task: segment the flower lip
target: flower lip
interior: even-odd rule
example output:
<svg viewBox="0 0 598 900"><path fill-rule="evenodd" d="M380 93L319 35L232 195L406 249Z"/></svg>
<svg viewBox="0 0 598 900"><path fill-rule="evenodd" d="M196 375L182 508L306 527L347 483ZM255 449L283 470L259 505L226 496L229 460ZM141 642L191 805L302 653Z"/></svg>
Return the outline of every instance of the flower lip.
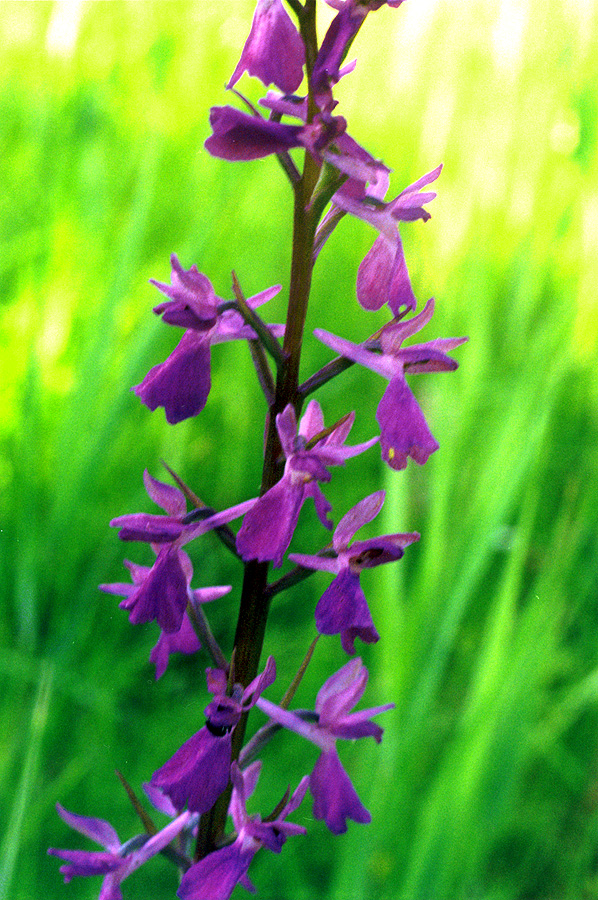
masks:
<svg viewBox="0 0 598 900"><path fill-rule="evenodd" d="M210 114L210 122L213 133L205 142L206 149L214 156L232 161L246 161L261 158L270 154L284 152L301 145L300 135L303 130L303 126L288 125L265 120L259 116L251 116L233 107L212 107Z"/></svg>
<svg viewBox="0 0 598 900"><path fill-rule="evenodd" d="M293 93L299 86L303 78L303 66L305 62L305 54L303 42L293 23L286 12L280 0L258 0L249 35L245 44L239 61L227 86L230 90L245 71L261 80L264 85L274 84L286 93Z"/></svg>

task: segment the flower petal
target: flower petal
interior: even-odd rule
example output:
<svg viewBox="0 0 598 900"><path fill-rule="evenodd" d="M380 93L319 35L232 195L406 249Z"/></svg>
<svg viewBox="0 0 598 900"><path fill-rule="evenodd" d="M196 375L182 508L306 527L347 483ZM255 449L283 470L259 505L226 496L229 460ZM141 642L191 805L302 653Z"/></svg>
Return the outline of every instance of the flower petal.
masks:
<svg viewBox="0 0 598 900"><path fill-rule="evenodd" d="M357 280L357 297L360 304L367 309L380 309L386 302L395 316L416 308L417 301L413 292L407 268L401 241L397 231L395 242L391 242L384 234L379 235L359 266Z"/></svg>
<svg viewBox="0 0 598 900"><path fill-rule="evenodd" d="M415 398L406 383L402 375L398 374L390 382L377 408L376 417L381 429L381 438L382 456L393 469L399 470L406 467L408 457L413 458L418 464L423 465L429 457L439 446L430 431L424 416Z"/></svg>
<svg viewBox="0 0 598 900"><path fill-rule="evenodd" d="M107 822L98 818L84 816L70 812L57 803L56 808L61 818L73 829L97 842L106 849L114 853L118 852L120 848L120 841L117 833L113 827Z"/></svg>
<svg viewBox="0 0 598 900"><path fill-rule="evenodd" d="M362 804L347 774L341 764L335 747L321 754L310 777L310 789L314 797L313 814L315 818L323 820L333 834L341 834L347 831L346 819L349 818L359 823L366 824L371 821L371 815Z"/></svg>
<svg viewBox="0 0 598 900"><path fill-rule="evenodd" d="M205 141L205 146L209 153L216 157L234 161L243 161L261 158L271 154L283 152L300 145L303 126L293 126L265 120L258 116L250 116L232 107L213 107L210 112L210 123L214 133Z"/></svg>
<svg viewBox="0 0 598 900"><path fill-rule="evenodd" d="M152 775L151 784L159 788L170 797L175 807L180 810L187 804L189 809L202 814L210 809L228 785L231 755L231 732L227 731L223 736L213 736L206 725L184 743L169 760Z"/></svg>
<svg viewBox="0 0 598 900"><path fill-rule="evenodd" d="M210 366L210 342L201 334L188 329L175 349L165 361L155 366L150 370L141 383L132 389L149 409L153 411L160 406L164 407L167 421L171 424L175 424L187 418L197 415L205 406L211 385Z"/></svg>
<svg viewBox="0 0 598 900"><path fill-rule="evenodd" d="M168 515L174 518L184 516L186 512L186 501L182 492L177 488L172 485L161 482L151 476L146 468L143 476L145 488L148 494L152 500L166 511Z"/></svg>
<svg viewBox="0 0 598 900"><path fill-rule="evenodd" d="M213 852L204 857L201 861L191 866L182 879L177 894L180 900L228 900L236 886L245 876L254 853L258 848L257 843L254 852L244 851L240 842L236 842Z"/></svg>
<svg viewBox="0 0 598 900"><path fill-rule="evenodd" d="M156 665L156 681L160 678L168 668L169 656L173 653L181 653L189 655L199 650L201 645L186 613L183 617L180 629L176 632L169 634L163 631L157 643L150 652L150 661Z"/></svg>
<svg viewBox="0 0 598 900"><path fill-rule="evenodd" d="M356 637L367 643L373 643L379 641L379 635L374 626L364 594L359 583L359 577L346 568L333 581L318 601L315 612L316 626L320 634L341 634L341 642L344 650L350 655L355 653L354 641Z"/></svg>
<svg viewBox="0 0 598 900"><path fill-rule="evenodd" d="M176 547L168 546L161 549L155 562L146 579L120 606L131 610L129 619L132 624L146 623L155 620L166 633L176 632L180 629L188 598L187 580Z"/></svg>
<svg viewBox="0 0 598 900"><path fill-rule="evenodd" d="M241 57L227 86L231 89L245 71L261 80L265 87L273 83L285 93L294 93L303 79L303 67L305 60L305 54L303 42L294 25L283 7L281 0L258 0L252 23L250 33L243 49Z"/></svg>
<svg viewBox="0 0 598 900"><path fill-rule="evenodd" d="M381 490L369 495L359 502L343 516L334 532L333 545L337 552L347 547L354 534L365 524L373 520L378 514L383 505L385 498L385 491Z"/></svg>
<svg viewBox="0 0 598 900"><path fill-rule="evenodd" d="M279 567L291 540L305 497L304 485L293 481L291 476L285 475L268 491L258 500L245 516L236 540L237 549L244 560L256 559L261 562L272 560L274 567Z"/></svg>

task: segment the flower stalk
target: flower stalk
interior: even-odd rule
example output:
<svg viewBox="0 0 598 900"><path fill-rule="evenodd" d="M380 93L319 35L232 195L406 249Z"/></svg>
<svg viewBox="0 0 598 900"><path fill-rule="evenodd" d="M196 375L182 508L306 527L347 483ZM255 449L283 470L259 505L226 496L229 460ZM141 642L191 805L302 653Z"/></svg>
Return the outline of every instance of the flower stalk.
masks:
<svg viewBox="0 0 598 900"><path fill-rule="evenodd" d="M67 824L104 846L104 851L49 850L67 863L60 868L67 882L74 876L103 875L102 900L121 900L121 881L156 854L164 855L181 870L178 900L228 900L237 883L252 891L248 871L254 855L262 848L279 854L287 838L305 833L306 828L287 820L311 791L314 815L335 835L347 831L348 821L365 825L371 819L343 767L338 744L371 736L380 743L383 729L371 718L392 709L393 702L357 711L369 674L357 654L356 641L372 644L380 639L359 580L362 570L399 561L419 533L401 532L355 541L356 532L376 518L386 499L382 489L334 511L323 490L335 469L380 443L383 460L395 471L404 468L410 459L421 465L439 448L406 381L412 374L453 370L458 364L448 355L464 338L442 338L404 345L432 319L433 300L417 313L397 224L431 217L425 207L436 195L422 190L439 176L440 166L386 202L390 170L348 135L346 119L336 114L335 84L355 68L344 59L366 17L383 6L399 7L403 0L325 0L337 13L319 45L315 13L324 0L286 0L295 25L281 0L258 0L250 32L228 87L247 111L228 106L213 107L209 116L213 132L204 145L212 155L235 162L277 156L294 194L288 303L284 325L270 324L258 309L281 290L276 285L246 299L233 268L231 300L217 297L209 279L194 266L186 270L173 253L170 284L151 282L167 299L153 309L166 324L183 329L182 340L167 359L152 368L134 392L151 411L161 407L171 425L202 413L211 390L211 354L218 343L237 339L247 343L267 407L259 494L217 512L196 493L165 463L174 485L143 474L148 497L164 512L124 514L112 520L121 540L144 544L154 556L151 566L125 561L132 582L100 585L103 592L119 596L132 624L156 623L161 634L149 657L162 678L173 654L207 654L213 665L205 670L209 701L200 725L153 774L144 788L151 804L171 821L160 830L123 777L119 775L145 831L122 844L110 823L58 809ZM378 233L357 274L356 299L367 310L389 307L390 321L359 345L316 327L314 336L338 356L299 383L313 270L321 250L347 214L364 220ZM278 705L263 695L277 678L274 656L261 663L271 603L279 594L300 584L318 569L333 577L313 610L317 633ZM186 548L211 530L244 567L233 645L228 660L211 627L205 606L231 592L232 584L196 588L194 566ZM359 444L346 443L357 413L352 409L327 426L318 400L307 398L355 363L371 369L389 382L375 413L381 432ZM264 745L292 734L316 744L320 753L311 774L293 773L293 783L265 816L248 814L247 804L259 776ZM323 634L335 636L350 660L323 683L311 709L291 709L294 696ZM302 506L312 500L320 523L332 536L314 539L314 547L292 546ZM279 89L253 105L234 87L245 73ZM246 742L247 720L255 707L267 719ZM269 573L286 563L292 566L275 579ZM305 81L305 95L296 94Z"/></svg>

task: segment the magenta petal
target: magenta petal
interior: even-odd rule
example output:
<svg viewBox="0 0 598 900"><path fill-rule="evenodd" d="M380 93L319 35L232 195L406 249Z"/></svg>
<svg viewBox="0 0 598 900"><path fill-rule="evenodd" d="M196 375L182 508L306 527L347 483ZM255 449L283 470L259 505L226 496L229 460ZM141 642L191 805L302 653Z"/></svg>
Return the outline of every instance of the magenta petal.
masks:
<svg viewBox="0 0 598 900"><path fill-rule="evenodd" d="M407 337L411 336L419 331L429 323L433 315L435 305L434 298L430 298L423 309L416 315L408 319L404 319L398 322L391 322L382 329L380 336L380 341L383 354L389 354L393 356L399 356L401 352L401 346Z"/></svg>
<svg viewBox="0 0 598 900"><path fill-rule="evenodd" d="M66 861L70 864L60 867L60 871L63 875L65 883L69 883L74 876L84 876L104 875L114 871L124 866L125 862L124 858L109 852L96 851L64 850L49 848L48 853Z"/></svg>
<svg viewBox="0 0 598 900"><path fill-rule="evenodd" d="M369 676L367 669L362 663L361 658L357 657L349 661L340 669L327 679L318 692L316 700L315 708L319 715L319 722L321 726L328 728L338 719L345 716L360 700L365 690Z"/></svg>
<svg viewBox="0 0 598 900"><path fill-rule="evenodd" d="M128 599L136 590L139 586L143 584L151 571L151 567L139 565L124 559L124 565L130 570L133 582L132 584L124 583L120 583L102 584L98 586L100 590L110 594L114 594L125 597L125 601L120 604L121 608L127 608Z"/></svg>
<svg viewBox="0 0 598 900"><path fill-rule="evenodd" d="M177 816L177 809L168 797L162 790L147 782L142 785L148 798L154 807L172 819Z"/></svg>
<svg viewBox="0 0 598 900"><path fill-rule="evenodd" d="M418 464L423 465L429 457L439 446L430 432L423 413L401 374L392 378L377 408L376 417L381 429L381 437L382 455L392 468L398 470L406 467L408 457L413 458Z"/></svg>
<svg viewBox="0 0 598 900"><path fill-rule="evenodd" d="M274 682L276 677L276 667L274 658L269 655L264 671L256 676L243 692L243 708L248 709L254 706L262 692Z"/></svg>
<svg viewBox="0 0 598 900"><path fill-rule="evenodd" d="M313 89L316 94L324 94L340 79L340 68L350 45L360 28L368 12L367 8L354 3L350 3L343 6L331 23L324 37L314 65L312 77Z"/></svg>
<svg viewBox="0 0 598 900"><path fill-rule="evenodd" d="M231 733L228 732L222 736L214 736L206 726L185 742L167 762L152 775L151 785L159 788L170 797L175 807L180 811L187 803L189 810L202 814L210 809L228 785L231 756Z"/></svg>
<svg viewBox="0 0 598 900"><path fill-rule="evenodd" d="M364 309L375 310L379 309L389 300L389 288L395 256L392 245L384 235L380 235L359 265L356 288L358 301Z"/></svg>
<svg viewBox="0 0 598 900"><path fill-rule="evenodd" d="M297 435L297 422L295 413L291 404L288 404L283 411L276 416L276 426L283 450L287 458L291 456L294 452ZM302 420L301 427L303 426L305 415ZM303 435L301 429L299 433Z"/></svg>
<svg viewBox="0 0 598 900"><path fill-rule="evenodd" d="M183 493L177 488L172 485L162 482L154 478L146 469L143 476L145 488L151 499L158 505L164 509L169 516L174 517L184 516L186 512L186 501Z"/></svg>
<svg viewBox="0 0 598 900"><path fill-rule="evenodd" d="M213 107L210 112L210 123L214 133L205 141L205 146L209 153L216 157L234 161L243 161L261 158L274 153L284 152L301 144L299 136L304 126L293 126L264 120L258 116L250 116L232 107L224 107Z"/></svg>
<svg viewBox="0 0 598 900"><path fill-rule="evenodd" d="M412 288L400 238L397 232L397 245L389 282L388 303L391 310L395 316L403 315L408 311L414 311L417 305L417 301Z"/></svg>
<svg viewBox="0 0 598 900"><path fill-rule="evenodd" d="M279 567L291 540L305 496L304 486L298 483L294 483L290 476L285 476L260 498L244 517L243 523L237 535L236 545L238 551L244 560L256 559L261 562L272 560L274 567Z"/></svg>
<svg viewBox="0 0 598 900"><path fill-rule="evenodd" d="M441 164L429 172L403 190L389 205L394 219L398 221L412 221L421 217L424 221L430 219L430 214L422 206L436 197L435 192L421 192L420 188L424 187L437 179L442 171L443 166Z"/></svg>
<svg viewBox="0 0 598 900"><path fill-rule="evenodd" d="M161 406L164 407L167 420L170 424L175 424L187 418L197 415L205 406L211 385L210 368L210 344L201 334L188 330L183 336L176 348L164 362L152 368L141 383L133 390L146 406L152 411Z"/></svg>
<svg viewBox="0 0 598 900"><path fill-rule="evenodd" d="M314 798L313 814L315 818L323 820L333 834L340 834L347 831L346 819L349 818L359 823L366 824L371 821L371 815L361 803L347 774L341 764L335 747L321 754L310 777L310 789Z"/></svg>
<svg viewBox="0 0 598 900"><path fill-rule="evenodd" d="M305 486L304 498L310 497L313 499L317 515L323 526L329 530L333 528L333 521L327 517L332 508L331 504L327 500L316 482L312 481Z"/></svg>
<svg viewBox="0 0 598 900"><path fill-rule="evenodd" d="M384 234L379 235L359 266L357 281L357 297L360 304L366 309L377 310L387 303L395 316L403 314L408 310L415 310L417 303L411 284L400 238L398 231L393 242Z"/></svg>
<svg viewBox="0 0 598 900"><path fill-rule="evenodd" d="M346 548L354 534L365 524L373 520L378 514L385 500L385 491L381 490L369 495L360 501L342 517L334 532L333 543L334 549L338 552Z"/></svg>
<svg viewBox="0 0 598 900"><path fill-rule="evenodd" d="M405 548L421 538L418 532L411 533L399 533L391 535L385 535L364 541L355 541L345 553L349 560L350 567L354 570L361 570L365 568L371 568L400 559L403 555Z"/></svg>
<svg viewBox="0 0 598 900"><path fill-rule="evenodd" d="M131 610L129 619L132 624L139 624L155 620L166 633L176 632L180 629L188 598L187 580L180 561L178 551L172 545L161 549L155 562L146 579L121 605Z"/></svg>
<svg viewBox="0 0 598 900"><path fill-rule="evenodd" d="M327 482L331 480L331 476L325 466L328 463L321 461L319 452L313 453L302 451L292 455L287 465L287 471L291 471L297 474L301 478L306 475L311 479L315 479L319 481ZM309 479L305 479L307 483Z"/></svg>
<svg viewBox="0 0 598 900"><path fill-rule="evenodd" d="M351 739L356 739L369 736L374 737L377 743L380 743L383 733L383 729L375 723L366 718L393 708L395 704L387 704L387 705L375 708L371 708L360 712L352 714L340 719L330 727L330 731L336 738Z"/></svg>
<svg viewBox="0 0 598 900"><path fill-rule="evenodd" d="M303 79L303 67L305 56L303 43L296 29L284 8L281 0L258 0L249 36L245 44L241 57L227 86L231 89L245 71L260 79L265 86L274 84L285 93L294 93Z"/></svg>
<svg viewBox="0 0 598 900"><path fill-rule="evenodd" d="M340 569L337 558L313 555L291 553L288 556L289 561L305 568L324 571L337 575Z"/></svg>
<svg viewBox="0 0 598 900"><path fill-rule="evenodd" d="M117 832L107 821L94 817L89 817L70 812L57 803L56 808L61 818L73 829L97 842L105 848L115 853L120 849L120 843Z"/></svg>
<svg viewBox="0 0 598 900"><path fill-rule="evenodd" d="M191 654L199 650L201 644L185 612L182 621L181 628L176 632L169 634L162 632L158 641L150 653L150 661L156 665L156 681L164 674L168 665L170 654L175 653Z"/></svg>
<svg viewBox="0 0 598 900"><path fill-rule="evenodd" d="M403 315L409 310L415 310L417 303L411 284L400 237L397 231L392 241L385 233L380 234L360 264L357 279L357 297L361 305L367 309L380 309L386 302L395 316Z"/></svg>
<svg viewBox="0 0 598 900"><path fill-rule="evenodd" d="M188 311L190 326L185 327L196 327L202 330L215 319L218 300L210 281L204 274L199 272L195 264L188 270L183 269L176 255L171 254L171 285L167 285L150 278L150 282L169 298L171 302L162 303L153 310L158 314L166 313L164 320L174 324L168 317L174 308L182 315L184 310Z"/></svg>
<svg viewBox="0 0 598 900"><path fill-rule="evenodd" d="M319 403L315 400L311 400L308 404L302 417L299 427L298 433L308 441L317 434L324 430L324 417ZM292 409L292 406L289 406L285 409Z"/></svg>
<svg viewBox="0 0 598 900"><path fill-rule="evenodd" d="M165 543L175 541L183 531L182 525L166 516L154 514L139 513L121 516L111 520L110 526L120 528L119 539L126 541L142 541L150 543Z"/></svg>
<svg viewBox="0 0 598 900"><path fill-rule="evenodd" d="M354 641L356 637L367 643L373 643L379 640L379 635L374 626L367 603L359 582L359 576L345 568L333 581L318 601L315 612L316 628L322 634L341 634L341 642L344 650L350 655L355 653Z"/></svg>
<svg viewBox="0 0 598 900"><path fill-rule="evenodd" d="M456 348L469 339L465 338L442 338L401 349L399 353L406 374L411 374L423 372L452 371L458 369L458 362L446 355L446 351Z"/></svg>
<svg viewBox="0 0 598 900"><path fill-rule="evenodd" d="M180 900L228 900L238 882L245 882L245 876L254 853L250 851L244 851L241 844L235 840L233 844L210 853L199 862L192 866L184 875L177 893Z"/></svg>

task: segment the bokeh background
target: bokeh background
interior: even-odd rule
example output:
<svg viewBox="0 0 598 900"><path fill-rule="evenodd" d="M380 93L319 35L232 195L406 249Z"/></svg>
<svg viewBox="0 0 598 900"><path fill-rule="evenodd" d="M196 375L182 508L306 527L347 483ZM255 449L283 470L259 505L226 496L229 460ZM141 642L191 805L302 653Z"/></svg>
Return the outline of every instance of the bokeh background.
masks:
<svg viewBox="0 0 598 900"><path fill-rule="evenodd" d="M327 492L339 517L364 494L385 486L388 503L368 532L419 530L423 538L400 563L363 575L381 642L359 649L371 672L366 705L395 701L396 709L383 717L384 741L342 746L341 756L374 820L333 840L304 806L298 815L310 834L287 842L281 858L258 854L251 873L263 899L302 900L313 897L382 900L583 900L598 898L598 353L597 6L590 0L410 0L401 8L372 14L353 48L359 66L337 89L352 135L393 168L392 194L444 161L431 221L401 228L419 302L434 294L438 312L422 338L468 334L457 372L411 379L441 447L425 467L389 473L374 450L335 473ZM219 507L253 496L259 481L263 405L244 346L216 347L211 398L200 418L169 428L160 409L151 415L129 390L176 345L178 334L150 314L158 296L147 279L169 280L169 253L207 273L221 296L230 297L230 272L234 267L247 295L288 279L291 195L274 159L234 165L211 159L203 149L210 105L228 102L222 87L234 68L251 19L254 2L190 0L127 2L3 2L0 21L0 899L97 898L99 879L78 880L66 887L45 847L85 845L56 815L54 804L111 821L125 841L139 826L113 771L119 768L136 790L203 723L205 658L175 658L158 684L148 657L158 629L130 626L116 600L98 592L97 583L124 579L123 555L147 563L147 547L121 545L107 522L116 515L153 508L141 485L144 466L161 478L163 458L207 501ZM355 303L355 269L375 236L365 223L344 221L319 258L309 323L360 341L382 322ZM318 575L275 602L266 649L278 657L282 692L313 635L313 607L327 579ZM382 380L355 367L321 391L328 422L355 408L354 442L371 436ZM268 810L315 760L316 751L287 736L268 751L254 809ZM193 551L197 586L239 582L236 562L210 537ZM177 875L159 858L125 882L126 898L173 897ZM321 642L297 700L310 706L319 683L344 661L336 638ZM216 635L229 649L236 589L211 609ZM311 510L304 510L295 548L315 553L324 537ZM305 376L331 356L312 339L305 348ZM271 302L270 321L281 321L283 300ZM239 84L256 100L260 85Z"/></svg>

